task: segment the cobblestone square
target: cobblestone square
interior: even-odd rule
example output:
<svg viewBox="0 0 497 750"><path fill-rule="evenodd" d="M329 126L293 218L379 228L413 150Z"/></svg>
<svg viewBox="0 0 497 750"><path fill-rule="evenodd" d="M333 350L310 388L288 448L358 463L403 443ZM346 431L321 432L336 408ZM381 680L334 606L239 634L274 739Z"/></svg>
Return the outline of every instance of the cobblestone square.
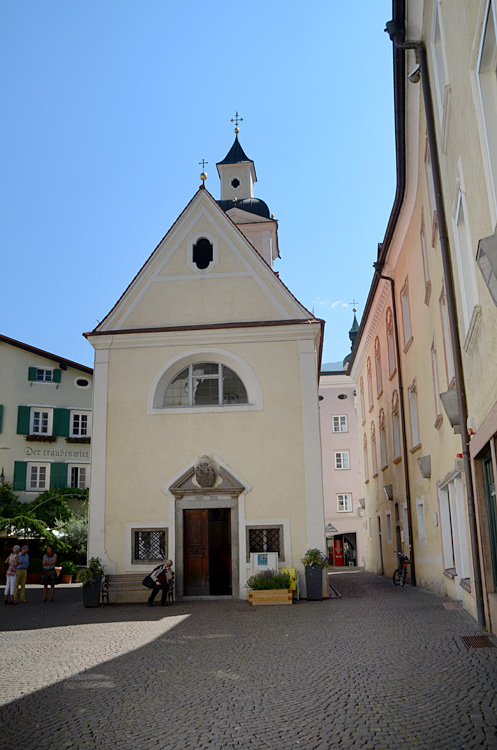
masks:
<svg viewBox="0 0 497 750"><path fill-rule="evenodd" d="M28 750L77 750L113 747L124 750L194 750L234 748L328 750L332 748L365 748L373 750L497 748L497 648L468 648L462 637L484 635L462 608L444 608L445 599L418 589L394 587L390 581L368 573L333 575L333 583L343 598L312 602L302 601L290 607L251 607L239 600L180 602L168 608L116 604L95 609L83 609L79 587L58 587L54 603L42 603L42 588L28 588L28 604L2 609L0 747Z"/></svg>

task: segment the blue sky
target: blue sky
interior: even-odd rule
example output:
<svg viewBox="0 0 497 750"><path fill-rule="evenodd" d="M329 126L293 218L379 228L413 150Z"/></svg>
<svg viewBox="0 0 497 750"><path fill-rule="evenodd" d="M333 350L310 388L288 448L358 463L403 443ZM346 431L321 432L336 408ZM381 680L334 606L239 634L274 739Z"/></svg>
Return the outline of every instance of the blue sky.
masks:
<svg viewBox="0 0 497 750"><path fill-rule="evenodd" d="M378 243L383 239L395 193L395 165L391 43L383 30L391 15L391 0L357 0L353 5L339 0L319 0L306 6L296 0L257 2L247 5L217 1L121 0L5 0L0 7L0 63L2 71L0 234L3 260L0 300L0 333L84 364L93 365L93 349L81 335L104 317L199 187L200 159L207 159L207 188L218 199L219 185L215 163L223 159L234 140L232 118L237 110L241 115L240 142L257 169L256 196L265 200L279 222L280 259L274 265L284 282L305 306L327 321L323 362L340 361L349 351L348 331L352 322L351 300L357 300L359 319L368 294Z"/></svg>

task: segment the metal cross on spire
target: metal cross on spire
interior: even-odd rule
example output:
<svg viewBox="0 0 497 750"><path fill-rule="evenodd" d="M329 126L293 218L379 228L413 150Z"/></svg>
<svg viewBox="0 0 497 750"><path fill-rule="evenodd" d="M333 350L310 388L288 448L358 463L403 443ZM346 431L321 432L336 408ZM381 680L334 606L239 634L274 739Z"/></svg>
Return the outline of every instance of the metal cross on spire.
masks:
<svg viewBox="0 0 497 750"><path fill-rule="evenodd" d="M235 118L232 118L231 120L232 124L234 121L235 125L235 132L237 135L239 131L238 124L238 123L243 121L243 118L239 117L238 111L236 111Z"/></svg>
<svg viewBox="0 0 497 750"><path fill-rule="evenodd" d="M354 305L353 306L353 312L355 313L357 311L356 306L358 304L354 299L350 304Z"/></svg>
<svg viewBox="0 0 497 750"><path fill-rule="evenodd" d="M202 166L203 171L205 169L205 165L209 162L203 159L201 160L203 161L199 162L199 165L203 165Z"/></svg>

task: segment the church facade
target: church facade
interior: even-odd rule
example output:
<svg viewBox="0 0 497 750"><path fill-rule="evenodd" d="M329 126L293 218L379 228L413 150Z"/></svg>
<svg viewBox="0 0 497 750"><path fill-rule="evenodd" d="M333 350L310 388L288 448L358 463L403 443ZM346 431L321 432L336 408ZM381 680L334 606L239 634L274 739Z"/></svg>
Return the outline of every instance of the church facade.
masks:
<svg viewBox="0 0 497 750"><path fill-rule="evenodd" d="M253 554L277 553L277 567L295 567L303 573L300 559L308 547L325 549L318 397L318 383L323 324L299 303L273 271L273 261L279 256L277 225L264 202L254 197L255 166L241 148L237 128L235 140L225 159L217 165L221 183L221 199L216 201L203 184L105 319L86 336L95 349L93 462L90 500L89 555L101 557L108 573L146 572L163 557L173 558L178 596L247 596L246 580L252 574Z"/></svg>

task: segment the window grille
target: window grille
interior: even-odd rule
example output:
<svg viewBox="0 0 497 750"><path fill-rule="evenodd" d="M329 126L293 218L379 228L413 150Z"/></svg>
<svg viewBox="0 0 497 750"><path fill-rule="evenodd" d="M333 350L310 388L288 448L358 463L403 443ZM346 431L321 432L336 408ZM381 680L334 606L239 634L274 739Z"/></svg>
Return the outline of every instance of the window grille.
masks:
<svg viewBox="0 0 497 750"><path fill-rule="evenodd" d="M166 539L164 530L139 530L134 532L134 559L138 561L144 560L148 561L153 560L162 561L166 556Z"/></svg>
<svg viewBox="0 0 497 750"><path fill-rule="evenodd" d="M280 528L269 528L267 529L249 529L249 540L250 552L278 552L279 558L281 555L280 532Z"/></svg>

